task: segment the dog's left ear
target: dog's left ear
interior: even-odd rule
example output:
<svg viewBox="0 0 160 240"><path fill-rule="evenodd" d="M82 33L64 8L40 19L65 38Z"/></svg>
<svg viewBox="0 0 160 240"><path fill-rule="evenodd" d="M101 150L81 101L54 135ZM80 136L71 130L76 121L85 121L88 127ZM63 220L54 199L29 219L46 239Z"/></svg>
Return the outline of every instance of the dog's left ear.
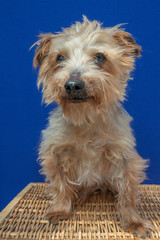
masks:
<svg viewBox="0 0 160 240"><path fill-rule="evenodd" d="M46 34L41 34L39 35L39 39L35 44L34 43L32 47L36 45L38 45L37 50L36 48L35 55L33 61L33 65L36 69L37 66L41 66L42 63L46 56L48 56L49 51L51 43L51 41L54 37L54 35L50 33Z"/></svg>
<svg viewBox="0 0 160 240"><path fill-rule="evenodd" d="M114 33L114 37L119 45L124 49L124 53L127 55L129 55L135 57L140 57L140 52L142 49L135 41L130 33L127 32L122 30L122 31L120 30Z"/></svg>

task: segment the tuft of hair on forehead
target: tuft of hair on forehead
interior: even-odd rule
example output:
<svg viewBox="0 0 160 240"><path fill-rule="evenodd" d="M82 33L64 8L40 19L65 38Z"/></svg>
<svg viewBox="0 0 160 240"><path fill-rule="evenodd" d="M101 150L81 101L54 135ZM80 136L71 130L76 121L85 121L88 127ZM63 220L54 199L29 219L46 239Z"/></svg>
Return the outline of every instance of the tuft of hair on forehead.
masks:
<svg viewBox="0 0 160 240"><path fill-rule="evenodd" d="M125 31L125 29L120 27L124 25L125 24L117 24L116 26L112 27L103 27L102 24L104 24L96 20L92 20L90 21L84 14L83 17L82 22L78 21L77 21L69 27L66 28L62 28L62 32L58 32L58 34L78 34L76 33L83 34L87 33L85 34L91 33L96 31L100 31L102 30L111 35L114 35L114 33L119 32Z"/></svg>
<svg viewBox="0 0 160 240"><path fill-rule="evenodd" d="M84 33L88 34L90 32L96 31L101 29L101 25L102 25L101 23L95 20L91 21L89 21L87 17L83 15L83 21L81 22L78 21L71 25L71 27L67 28L62 28L63 32L66 34L74 34L78 33L80 34Z"/></svg>

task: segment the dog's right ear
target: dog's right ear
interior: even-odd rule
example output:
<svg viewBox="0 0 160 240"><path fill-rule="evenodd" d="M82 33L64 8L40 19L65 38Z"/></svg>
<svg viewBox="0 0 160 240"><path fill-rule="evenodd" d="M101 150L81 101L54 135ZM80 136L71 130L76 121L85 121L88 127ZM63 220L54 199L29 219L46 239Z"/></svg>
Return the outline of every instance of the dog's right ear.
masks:
<svg viewBox="0 0 160 240"><path fill-rule="evenodd" d="M40 34L39 37L40 39L38 41L33 44L31 48L35 46L36 45L38 45L37 50L36 48L35 55L33 61L33 65L36 69L37 66L41 66L42 63L45 57L48 56L49 51L51 43L51 41L54 37L54 35L50 33L46 34Z"/></svg>

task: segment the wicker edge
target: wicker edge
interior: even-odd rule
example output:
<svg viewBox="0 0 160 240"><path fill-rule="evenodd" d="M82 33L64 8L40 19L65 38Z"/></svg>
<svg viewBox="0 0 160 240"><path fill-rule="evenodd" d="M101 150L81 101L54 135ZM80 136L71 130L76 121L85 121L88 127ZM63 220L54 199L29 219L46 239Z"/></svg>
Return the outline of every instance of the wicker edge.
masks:
<svg viewBox="0 0 160 240"><path fill-rule="evenodd" d="M23 197L36 183L32 183L34 182L30 183L19 193L18 194L0 213L0 225L3 221L8 215L13 208Z"/></svg>

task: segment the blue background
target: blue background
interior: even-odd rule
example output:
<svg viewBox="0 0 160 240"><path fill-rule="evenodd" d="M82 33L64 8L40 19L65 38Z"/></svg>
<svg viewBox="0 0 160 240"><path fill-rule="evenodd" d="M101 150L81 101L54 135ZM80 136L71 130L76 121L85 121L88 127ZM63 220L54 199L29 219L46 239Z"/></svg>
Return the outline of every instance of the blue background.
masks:
<svg viewBox="0 0 160 240"><path fill-rule="evenodd" d="M148 171L148 184L160 184L160 175L159 147L160 127L159 123L160 115L160 80L159 76L160 58L160 1L140 0L129 1L119 0L93 0L89 1L83 0L25 0L8 1L0 0L0 11L1 15L0 28L1 35L0 44L0 63L1 75L0 84L0 104L1 108L0 123L0 210L23 188L30 182L37 181L42 181L45 179L39 173L39 166L36 161L40 135L40 131L46 126L48 113L51 108L41 104L41 93L37 91L36 84L37 73L32 66L32 61L34 53L33 49L29 52L30 46L37 40L36 36L40 33L54 32L58 31L63 27L67 27L75 21L82 19L84 13L91 20L96 19L104 23L104 26L113 26L119 23L127 23L126 30L132 33L138 42L143 48L142 58L136 61L136 70L133 74L135 80L130 82L128 88L129 102L125 103L126 110L134 117L133 127L137 141L137 149L142 156L151 160Z"/></svg>

